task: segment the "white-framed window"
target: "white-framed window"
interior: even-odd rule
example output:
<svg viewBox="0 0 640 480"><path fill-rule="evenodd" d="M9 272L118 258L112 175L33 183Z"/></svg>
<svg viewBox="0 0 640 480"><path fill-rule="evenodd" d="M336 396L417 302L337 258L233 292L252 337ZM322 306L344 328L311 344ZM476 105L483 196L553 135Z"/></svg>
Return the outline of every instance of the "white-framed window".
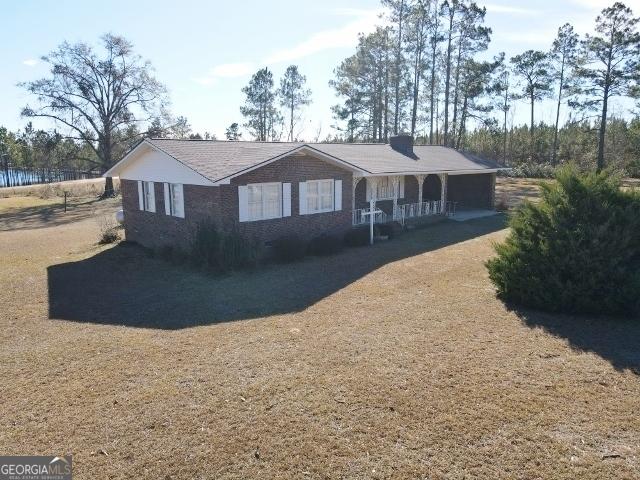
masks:
<svg viewBox="0 0 640 480"><path fill-rule="evenodd" d="M324 180L315 180L306 182L306 189L307 206L306 213L310 214L315 213L329 212L334 210L334 179L326 179Z"/></svg>
<svg viewBox="0 0 640 480"><path fill-rule="evenodd" d="M144 181L139 181L138 186L139 204L140 210L151 212L155 212L155 197L154 182Z"/></svg>
<svg viewBox="0 0 640 480"><path fill-rule="evenodd" d="M394 197L393 178L388 176L383 177L377 177L376 188L376 200L392 200ZM404 177L401 175L397 184L397 198L404 198ZM370 187L370 183L367 181L367 196L367 201L371 199Z"/></svg>
<svg viewBox="0 0 640 480"><path fill-rule="evenodd" d="M247 185L248 215L248 220L251 221L278 218L282 216L282 183L263 183L261 184L253 184Z"/></svg>
<svg viewBox="0 0 640 480"><path fill-rule="evenodd" d="M184 203L183 184L165 183L164 186L165 214L177 217L184 218Z"/></svg>

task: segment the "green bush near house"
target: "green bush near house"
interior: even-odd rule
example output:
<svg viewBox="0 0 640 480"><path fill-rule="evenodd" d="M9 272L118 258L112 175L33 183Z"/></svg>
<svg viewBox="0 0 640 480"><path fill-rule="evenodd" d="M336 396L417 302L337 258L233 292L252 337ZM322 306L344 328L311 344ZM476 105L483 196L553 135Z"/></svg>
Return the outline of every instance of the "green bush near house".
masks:
<svg viewBox="0 0 640 480"><path fill-rule="evenodd" d="M395 231L392 223L387 223L385 224L376 224L374 227L374 235L379 236L385 236L391 239L395 236Z"/></svg>
<svg viewBox="0 0 640 480"><path fill-rule="evenodd" d="M313 238L309 243L308 253L312 255L321 256L334 254L340 252L343 248L343 244L342 239L335 235L327 234L325 233Z"/></svg>
<svg viewBox="0 0 640 480"><path fill-rule="evenodd" d="M369 245L370 241L370 226L358 226L347 231L344 236L344 242L346 246L351 247L356 247Z"/></svg>
<svg viewBox="0 0 640 480"><path fill-rule="evenodd" d="M286 235L277 239L273 242L273 246L276 259L281 262L286 263L297 261L302 259L306 255L308 247L308 243L296 235Z"/></svg>
<svg viewBox="0 0 640 480"><path fill-rule="evenodd" d="M607 173L593 173L581 174L572 168L563 168L556 173L557 182L543 184L541 203L523 203L510 219L511 232L504 243L494 246L498 256L486 262L490 278L496 286L500 297L507 301L524 306L555 312L602 314L632 314L640 312L640 196L638 192L621 191L619 179Z"/></svg>
<svg viewBox="0 0 640 480"><path fill-rule="evenodd" d="M233 270L256 266L260 257L260 244L255 240L245 238L235 230L227 232L218 230L215 224L208 223L202 223L197 226L192 245L190 255L192 262L197 266L213 272L227 272Z"/></svg>

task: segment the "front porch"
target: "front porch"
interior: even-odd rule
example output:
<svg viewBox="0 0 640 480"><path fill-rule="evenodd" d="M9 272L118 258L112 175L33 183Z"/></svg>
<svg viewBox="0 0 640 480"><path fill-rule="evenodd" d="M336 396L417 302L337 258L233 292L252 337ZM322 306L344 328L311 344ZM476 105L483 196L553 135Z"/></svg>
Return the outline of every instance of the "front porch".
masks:
<svg viewBox="0 0 640 480"><path fill-rule="evenodd" d="M394 221L404 225L406 221L420 217L440 215L447 216L455 215L457 202L447 201L447 174L434 174L430 175L404 175L388 176L354 177L353 181L352 208L352 222L354 226L369 224L380 224ZM373 211L373 222L370 216Z"/></svg>
<svg viewBox="0 0 640 480"><path fill-rule="evenodd" d="M456 202L429 201L425 202L400 204L395 206L393 210L390 214L381 209L374 208L374 224L380 224L395 221L404 226L407 221L413 219L427 216L442 215L450 217L456 215ZM371 207L352 210L352 222L353 226L369 224L370 222L369 216L371 211Z"/></svg>

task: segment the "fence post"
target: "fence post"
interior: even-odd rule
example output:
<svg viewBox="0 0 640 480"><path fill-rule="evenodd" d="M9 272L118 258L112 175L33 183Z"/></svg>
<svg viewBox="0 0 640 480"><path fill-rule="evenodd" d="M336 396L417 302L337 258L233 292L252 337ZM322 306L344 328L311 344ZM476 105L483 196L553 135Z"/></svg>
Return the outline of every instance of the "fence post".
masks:
<svg viewBox="0 0 640 480"><path fill-rule="evenodd" d="M64 191L64 211L66 214L67 210L67 191Z"/></svg>

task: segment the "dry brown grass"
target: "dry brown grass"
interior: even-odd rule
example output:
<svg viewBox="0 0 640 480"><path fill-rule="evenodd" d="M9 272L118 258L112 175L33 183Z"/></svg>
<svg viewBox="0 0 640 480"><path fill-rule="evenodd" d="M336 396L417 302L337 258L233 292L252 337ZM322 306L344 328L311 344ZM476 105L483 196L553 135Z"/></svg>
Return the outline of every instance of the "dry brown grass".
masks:
<svg viewBox="0 0 640 480"><path fill-rule="evenodd" d="M503 177L497 177L496 186L496 206L504 206L507 208L497 208L500 210L506 210L511 209L521 203L526 199L536 202L539 198L539 186L541 182L552 182L555 180L547 179L515 178ZM626 178L622 180L622 189L640 189L640 179Z"/></svg>
<svg viewBox="0 0 640 480"><path fill-rule="evenodd" d="M59 210L24 229L0 229L0 332L0 450L5 454L74 454L75 479L130 478L335 478L524 479L541 478L580 479L636 478L640 477L640 325L636 322L584 319L508 310L495 296L482 262L492 255L491 242L504 238L502 219L495 217L464 223L442 223L369 248L351 249L339 255L218 278L209 277L150 258L136 247L95 245L99 228L94 215L117 209L114 202L94 205L68 223ZM0 199L0 227L30 207L14 199Z"/></svg>
<svg viewBox="0 0 640 480"><path fill-rule="evenodd" d="M63 197L66 191L68 197L96 197L102 194L104 190L105 179L101 178L96 179L78 180L26 186L0 188L0 198L15 197L23 197L34 196L43 199L51 199L57 197ZM114 189L119 192L119 179L114 178Z"/></svg>

